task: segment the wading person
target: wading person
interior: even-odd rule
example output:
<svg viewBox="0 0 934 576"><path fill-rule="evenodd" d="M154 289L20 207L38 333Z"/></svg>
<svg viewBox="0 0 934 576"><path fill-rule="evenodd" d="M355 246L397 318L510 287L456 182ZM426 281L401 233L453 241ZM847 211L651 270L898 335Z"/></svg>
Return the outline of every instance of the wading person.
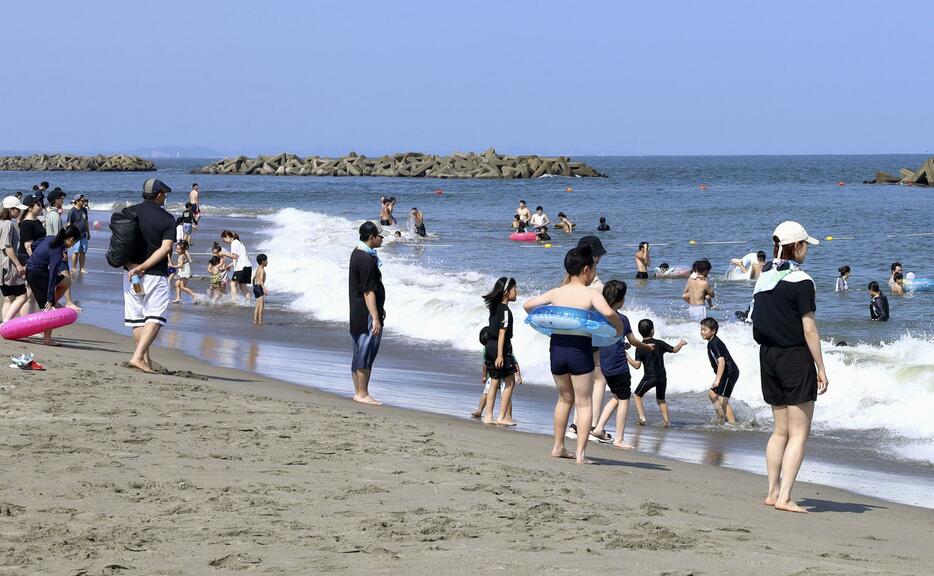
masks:
<svg viewBox="0 0 934 576"><path fill-rule="evenodd" d="M773 235L774 259L765 265L754 289L753 335L760 348L760 367L763 398L773 409L774 429L767 446L768 492L764 504L786 511L807 512L791 500L791 492L804 457L817 395L825 393L828 385L815 318L816 304L815 283L801 268L806 258L809 245L819 244L798 222L785 221L776 228Z"/></svg>
<svg viewBox="0 0 934 576"><path fill-rule="evenodd" d="M349 268L349 293L350 307L349 328L353 343L353 356L351 368L354 385L354 400L358 402L377 405L382 404L370 396L368 389L372 366L379 350L385 313L384 307L385 297L385 290L379 268L381 264L375 249L382 245L383 238L382 231L375 223L367 221L359 227L359 241L351 254Z"/></svg>

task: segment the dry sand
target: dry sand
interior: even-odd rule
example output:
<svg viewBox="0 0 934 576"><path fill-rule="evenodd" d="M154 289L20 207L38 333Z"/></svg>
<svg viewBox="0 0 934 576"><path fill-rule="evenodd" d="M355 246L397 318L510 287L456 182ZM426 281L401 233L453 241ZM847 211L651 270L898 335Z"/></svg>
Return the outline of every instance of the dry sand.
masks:
<svg viewBox="0 0 934 576"><path fill-rule="evenodd" d="M0 574L220 574L244 571L267 574L488 574L753 574L772 575L929 574L934 572L934 511L875 500L818 485L799 484L795 497L813 512L807 516L777 512L761 504L765 478L741 472L595 447L588 453L604 465L583 467L547 458L550 441L545 437L486 427L473 422L388 407L372 408L307 389L205 364L174 351L159 349L154 358L179 374L147 376L120 367L131 351L129 338L80 324L59 332L65 347L55 350L32 343L0 342L0 358L28 350L37 353L49 371L27 373L0 367Z"/></svg>

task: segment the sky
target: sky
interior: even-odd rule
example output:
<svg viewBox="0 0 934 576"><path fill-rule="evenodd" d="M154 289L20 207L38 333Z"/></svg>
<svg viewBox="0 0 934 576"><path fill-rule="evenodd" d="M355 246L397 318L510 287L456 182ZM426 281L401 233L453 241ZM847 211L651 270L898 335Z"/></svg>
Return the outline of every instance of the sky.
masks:
<svg viewBox="0 0 934 576"><path fill-rule="evenodd" d="M0 41L5 60L0 79L0 150L110 152L165 145L208 147L225 154L293 153L316 154L481 151L493 145L499 152L590 155L934 153L934 41L927 2L790 1L394 2L188 1L124 2L5 2Z"/></svg>

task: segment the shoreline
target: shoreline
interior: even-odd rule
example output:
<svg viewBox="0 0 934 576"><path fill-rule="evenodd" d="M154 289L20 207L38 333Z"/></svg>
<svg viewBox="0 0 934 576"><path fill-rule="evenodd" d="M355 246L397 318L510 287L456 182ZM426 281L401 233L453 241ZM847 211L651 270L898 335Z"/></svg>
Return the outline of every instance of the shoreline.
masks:
<svg viewBox="0 0 934 576"><path fill-rule="evenodd" d="M250 310L240 306L171 306L168 325L157 342L191 353L212 364L240 369L349 397L351 389L348 372L349 350L344 326L309 319L276 305L276 293L267 306L267 326L258 329L249 324ZM375 397L412 410L449 415L470 423L467 414L476 407L480 389L474 378L476 354L395 335L385 340L372 381ZM809 444L809 452L799 478L869 495L888 494L890 500L912 505L934 507L930 495L934 485L929 465L883 457L860 445L871 445L871 437L852 442L856 435L817 434ZM770 427L726 431L707 425L709 403L699 402L689 394L669 394L678 405L672 430L628 424L626 438L637 446L637 451L683 462L700 463L764 474L764 450ZM112 270L103 261L102 252L92 250L88 257L92 272L77 279L77 297L86 307L85 321L122 333L120 293ZM524 385L516 392L516 414L521 432L550 435L554 395L553 386ZM213 228L231 227L240 230L248 246L257 248L265 237L262 220L214 216L207 227L202 226L197 252L215 235ZM648 407L650 422L656 409ZM104 298L89 303L87 298Z"/></svg>
<svg viewBox="0 0 934 576"><path fill-rule="evenodd" d="M465 570L500 566L521 574L539 574L557 567L608 569L625 562L637 569L747 574L753 565L760 574L847 574L872 569L884 573L921 573L934 559L926 543L934 518L930 510L891 503L829 487L799 481L795 498L815 513L806 516L778 512L761 505L765 479L750 473L594 446L589 453L603 465L584 467L548 458L549 440L537 434L507 433L460 419L390 406L369 408L321 391L208 364L176 350L158 347L153 358L179 375L141 375L119 366L130 354L130 338L82 324L60 330L61 349L3 340L0 353L38 352L49 371L23 373L15 389L4 388L1 457L10 464L0 472L0 530L9 544L0 544L0 573L112 570L116 564L133 573L199 573L211 566L231 569L258 568L274 573L341 570L435 574L439 562L455 562Z"/></svg>

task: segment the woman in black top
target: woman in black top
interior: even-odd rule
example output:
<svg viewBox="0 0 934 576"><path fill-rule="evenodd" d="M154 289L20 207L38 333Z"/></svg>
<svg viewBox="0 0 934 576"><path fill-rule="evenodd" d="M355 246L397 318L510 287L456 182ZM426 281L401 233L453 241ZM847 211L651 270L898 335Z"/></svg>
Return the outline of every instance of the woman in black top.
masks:
<svg viewBox="0 0 934 576"><path fill-rule="evenodd" d="M773 236L775 260L765 264L754 289L753 331L756 342L760 344L760 367L763 398L773 409L774 431L769 441L766 454L769 486L765 504L784 511L807 512L791 500L791 492L804 455L817 395L825 393L828 386L814 313L816 309L814 281L799 268L806 258L809 245L819 244L797 222L784 222L776 228Z"/></svg>
<svg viewBox="0 0 934 576"><path fill-rule="evenodd" d="M20 234L20 245L18 251L18 257L21 262L26 262L32 254L34 245L35 245L46 236L46 231L42 222L38 220L38 216L43 212L43 203L37 196L31 195L25 198L23 203L27 206L21 217L19 230Z"/></svg>
<svg viewBox="0 0 934 576"><path fill-rule="evenodd" d="M489 320L489 332L490 336L485 357L493 359L492 365L487 365L487 372L491 380L490 387L487 393L486 412L483 417L483 423L493 424L493 413L497 391L502 380L504 384L503 399L497 424L511 426L516 424L511 418L511 398L515 384L515 375L517 371L517 364L512 352L511 340L513 333L513 316L508 304L518 298L515 278L500 277L491 291L483 297L490 313Z"/></svg>

